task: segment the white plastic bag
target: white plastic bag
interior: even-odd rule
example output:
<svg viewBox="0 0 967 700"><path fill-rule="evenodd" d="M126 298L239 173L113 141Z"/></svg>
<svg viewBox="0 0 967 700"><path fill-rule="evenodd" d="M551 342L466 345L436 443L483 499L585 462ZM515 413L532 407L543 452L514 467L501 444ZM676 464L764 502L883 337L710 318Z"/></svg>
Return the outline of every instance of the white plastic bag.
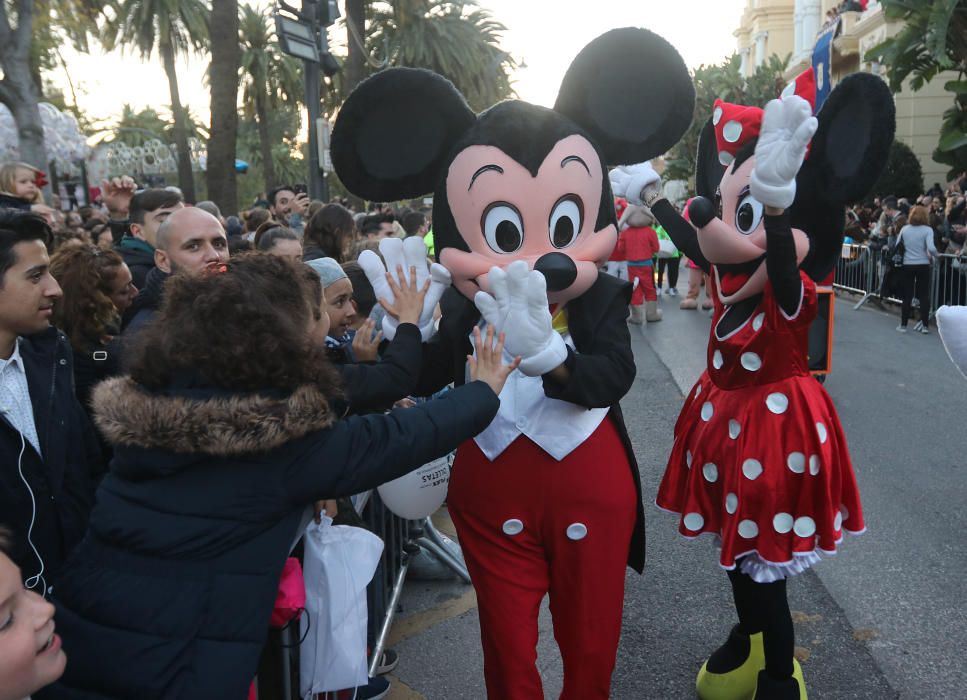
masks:
<svg viewBox="0 0 967 700"><path fill-rule="evenodd" d="M367 530L349 526L333 526L331 519L323 516L321 525L311 521L305 532L303 568L306 592L306 612L300 625L304 640L300 647L300 692L302 697L310 697L316 693L352 688L367 685L367 619L366 587L375 573L383 548L383 540Z"/></svg>

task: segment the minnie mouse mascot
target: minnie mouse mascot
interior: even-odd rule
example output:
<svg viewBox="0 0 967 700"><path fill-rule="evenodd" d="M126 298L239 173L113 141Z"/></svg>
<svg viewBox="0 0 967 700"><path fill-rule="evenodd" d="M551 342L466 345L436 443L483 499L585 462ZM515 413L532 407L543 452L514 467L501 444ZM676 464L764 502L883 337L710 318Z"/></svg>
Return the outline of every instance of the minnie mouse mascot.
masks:
<svg viewBox="0 0 967 700"><path fill-rule="evenodd" d="M840 82L815 117L809 98L816 99L812 71L801 76L764 110L717 102L700 138L696 184L699 196L687 207L692 229L662 196L659 178L647 164L614 170L611 175L616 194L646 201L680 250L710 275L714 310L707 369L689 393L675 428L674 446L657 497L658 506L681 515L679 532L690 539L709 532L720 541L720 565L728 571L739 621L724 644L704 663L697 680L698 695L705 700L806 698L802 672L793 656L794 632L786 595L786 579L819 562L821 554L834 554L845 531L859 533L865 529L858 492L843 432L831 399L809 373L806 354L809 325L817 314L816 280L824 279L835 266L843 238L846 204L866 196L884 166L895 129L894 104L885 83L871 74L853 74Z"/></svg>
<svg viewBox="0 0 967 700"><path fill-rule="evenodd" d="M341 180L352 193L376 201L392 201L434 192L433 224L437 260L429 274L438 281L452 276L453 286L442 295L440 329L426 344L420 393L429 394L452 382L464 383L472 330L481 323L505 334L508 354L523 358L502 392L500 414L484 432L459 448L452 470L448 501L478 598L488 696L503 700L544 698L536 663L539 603L549 593L555 634L564 662L563 699L607 699L620 631L626 564L641 572L644 562L644 523L637 467L618 403L632 385L636 370L626 321L631 285L601 272L618 239L607 165L652 159L675 144L691 121L695 93L682 58L667 42L647 30L628 28L607 32L584 48L569 67L553 110L518 101L504 101L477 116L449 81L424 70L390 68L359 85L341 109L332 137L332 161ZM417 268L420 242L406 239L402 256L393 242L380 248L391 269L402 260ZM369 255L363 261L377 284L384 271Z"/></svg>

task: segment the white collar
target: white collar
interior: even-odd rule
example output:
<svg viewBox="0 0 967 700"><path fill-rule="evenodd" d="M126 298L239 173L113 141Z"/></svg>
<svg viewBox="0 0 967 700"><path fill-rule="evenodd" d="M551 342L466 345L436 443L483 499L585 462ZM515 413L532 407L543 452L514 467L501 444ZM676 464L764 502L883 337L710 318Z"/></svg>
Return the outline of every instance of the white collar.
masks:
<svg viewBox="0 0 967 700"><path fill-rule="evenodd" d="M18 336L15 341L14 349L10 357L6 360L0 359L0 371L1 371L13 363L14 368L23 373L25 373L23 363L19 349L21 338Z"/></svg>

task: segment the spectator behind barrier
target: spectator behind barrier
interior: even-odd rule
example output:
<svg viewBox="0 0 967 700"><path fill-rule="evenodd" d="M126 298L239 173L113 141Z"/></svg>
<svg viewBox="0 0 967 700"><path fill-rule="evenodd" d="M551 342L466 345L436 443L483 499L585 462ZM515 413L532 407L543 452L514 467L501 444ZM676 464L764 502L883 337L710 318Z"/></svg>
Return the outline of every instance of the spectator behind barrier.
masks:
<svg viewBox="0 0 967 700"><path fill-rule="evenodd" d="M128 209L130 220L128 225L129 231L118 243L117 249L132 273L135 286L142 290L146 285L147 276L156 266L155 255L158 231L170 215L184 207L181 194L161 188L152 188L140 192L131 197Z"/></svg>
<svg viewBox="0 0 967 700"><path fill-rule="evenodd" d="M307 262L318 258L329 257L341 262L345 260L353 241L355 228L352 215L346 208L338 204L326 204L310 219L305 229L304 236L305 249L303 259Z"/></svg>
<svg viewBox="0 0 967 700"><path fill-rule="evenodd" d="M512 367L500 364L501 344L479 341L470 382L439 399L389 414L338 419L331 402L339 396L337 376L321 348L309 342L315 322L298 267L277 256L246 255L201 275L182 274L171 277L160 316L144 333L131 363L131 377L110 379L95 390L94 405L99 425L115 445L115 459L98 492L88 537L77 551L55 594L59 628L70 663L51 698L82 692L102 697L203 699L244 697L256 670L284 562L292 544L310 517L313 502L323 497L339 497L371 489L447 453L486 427L497 414L499 392Z"/></svg>
<svg viewBox="0 0 967 700"><path fill-rule="evenodd" d="M61 300L62 291L50 272L46 244L50 237L49 226L35 214L0 208L0 408L0 523L12 529L10 556L24 574L26 587L42 594L57 581L63 562L84 533L91 501L91 474L101 471L101 457L87 417L73 394L73 354L67 337L49 324L55 304Z"/></svg>
<svg viewBox="0 0 967 700"><path fill-rule="evenodd" d="M302 243L297 235L286 227L278 226L265 231L260 237L257 246L257 250L280 256L287 257L295 261L301 261L303 254Z"/></svg>

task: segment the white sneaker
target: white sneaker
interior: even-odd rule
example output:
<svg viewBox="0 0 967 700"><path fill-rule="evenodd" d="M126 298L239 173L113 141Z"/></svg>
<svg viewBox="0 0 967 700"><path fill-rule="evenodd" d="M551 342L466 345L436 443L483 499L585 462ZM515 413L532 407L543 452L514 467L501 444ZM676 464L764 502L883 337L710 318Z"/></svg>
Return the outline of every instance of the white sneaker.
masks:
<svg viewBox="0 0 967 700"><path fill-rule="evenodd" d="M907 327L903 325L898 325L896 329L897 332L903 333L907 333L908 331Z"/></svg>
<svg viewBox="0 0 967 700"><path fill-rule="evenodd" d="M678 292L677 288L672 287L667 290L667 294L671 296L678 296Z"/></svg>

